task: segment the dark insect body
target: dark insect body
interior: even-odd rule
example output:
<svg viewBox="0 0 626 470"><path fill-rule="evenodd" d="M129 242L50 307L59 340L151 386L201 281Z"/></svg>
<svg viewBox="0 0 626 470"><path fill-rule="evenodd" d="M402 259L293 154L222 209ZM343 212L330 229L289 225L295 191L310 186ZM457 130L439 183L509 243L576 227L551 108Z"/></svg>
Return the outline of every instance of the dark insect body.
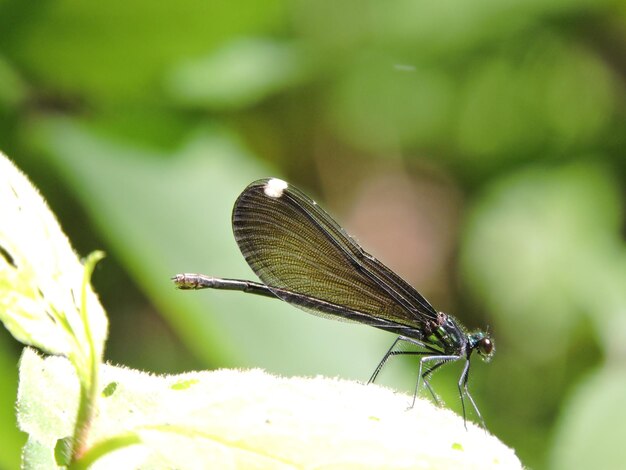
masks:
<svg viewBox="0 0 626 470"><path fill-rule="evenodd" d="M233 290L280 299L317 315L365 324L399 335L377 367L368 383L373 382L390 357L404 354L421 356L412 407L422 380L437 402L429 381L431 374L446 363L459 360L466 361L458 383L464 421L466 417L465 397L469 400L483 426L484 421L468 389L470 358L475 350L484 360L489 360L495 352L494 344L488 333L480 331L468 333L454 317L436 311L422 295L399 276L361 248L318 204L296 188L274 177L252 182L239 196L233 208L232 223L235 238L244 257L262 283L244 280L216 278L199 274L178 274L172 278L179 289L198 289L209 288ZM400 343L409 343L419 347L417 351L395 350Z"/></svg>

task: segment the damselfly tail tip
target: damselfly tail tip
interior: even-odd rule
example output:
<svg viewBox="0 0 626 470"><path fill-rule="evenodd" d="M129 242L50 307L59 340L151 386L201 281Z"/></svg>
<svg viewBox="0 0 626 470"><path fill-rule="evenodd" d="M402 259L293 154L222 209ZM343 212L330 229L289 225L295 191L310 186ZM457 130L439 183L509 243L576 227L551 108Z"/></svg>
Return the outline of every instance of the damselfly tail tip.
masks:
<svg viewBox="0 0 626 470"><path fill-rule="evenodd" d="M192 288L191 284L188 278L185 274L176 274L169 279L174 282L176 288L181 289L188 289Z"/></svg>

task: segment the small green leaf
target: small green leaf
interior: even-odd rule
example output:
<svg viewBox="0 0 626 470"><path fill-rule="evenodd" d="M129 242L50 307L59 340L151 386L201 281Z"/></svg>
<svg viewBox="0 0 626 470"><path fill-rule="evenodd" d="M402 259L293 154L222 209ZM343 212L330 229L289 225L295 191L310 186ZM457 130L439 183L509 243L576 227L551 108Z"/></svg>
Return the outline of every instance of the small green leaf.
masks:
<svg viewBox="0 0 626 470"><path fill-rule="evenodd" d="M72 445L72 437L66 437L58 440L55 446L54 450L55 460L58 466L65 466L69 465L71 461Z"/></svg>

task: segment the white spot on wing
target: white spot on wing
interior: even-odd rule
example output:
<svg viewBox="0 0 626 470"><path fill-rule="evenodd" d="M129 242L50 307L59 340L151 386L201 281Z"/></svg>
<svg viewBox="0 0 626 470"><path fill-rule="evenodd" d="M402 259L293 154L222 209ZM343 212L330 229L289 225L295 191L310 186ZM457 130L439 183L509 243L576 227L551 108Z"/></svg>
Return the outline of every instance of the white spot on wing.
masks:
<svg viewBox="0 0 626 470"><path fill-rule="evenodd" d="M279 198L283 195L283 191L288 187L288 183L284 181L277 178L271 178L266 184L264 188L264 193L269 197L275 198Z"/></svg>

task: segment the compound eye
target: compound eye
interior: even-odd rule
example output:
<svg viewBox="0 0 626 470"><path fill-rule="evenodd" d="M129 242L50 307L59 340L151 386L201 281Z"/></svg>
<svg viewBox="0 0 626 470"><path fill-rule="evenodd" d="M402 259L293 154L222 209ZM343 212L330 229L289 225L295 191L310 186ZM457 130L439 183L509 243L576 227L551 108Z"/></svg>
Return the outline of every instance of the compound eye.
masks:
<svg viewBox="0 0 626 470"><path fill-rule="evenodd" d="M485 356L489 356L493 351L494 347L493 343L490 338L485 337L480 340L478 344L478 350L481 355Z"/></svg>

